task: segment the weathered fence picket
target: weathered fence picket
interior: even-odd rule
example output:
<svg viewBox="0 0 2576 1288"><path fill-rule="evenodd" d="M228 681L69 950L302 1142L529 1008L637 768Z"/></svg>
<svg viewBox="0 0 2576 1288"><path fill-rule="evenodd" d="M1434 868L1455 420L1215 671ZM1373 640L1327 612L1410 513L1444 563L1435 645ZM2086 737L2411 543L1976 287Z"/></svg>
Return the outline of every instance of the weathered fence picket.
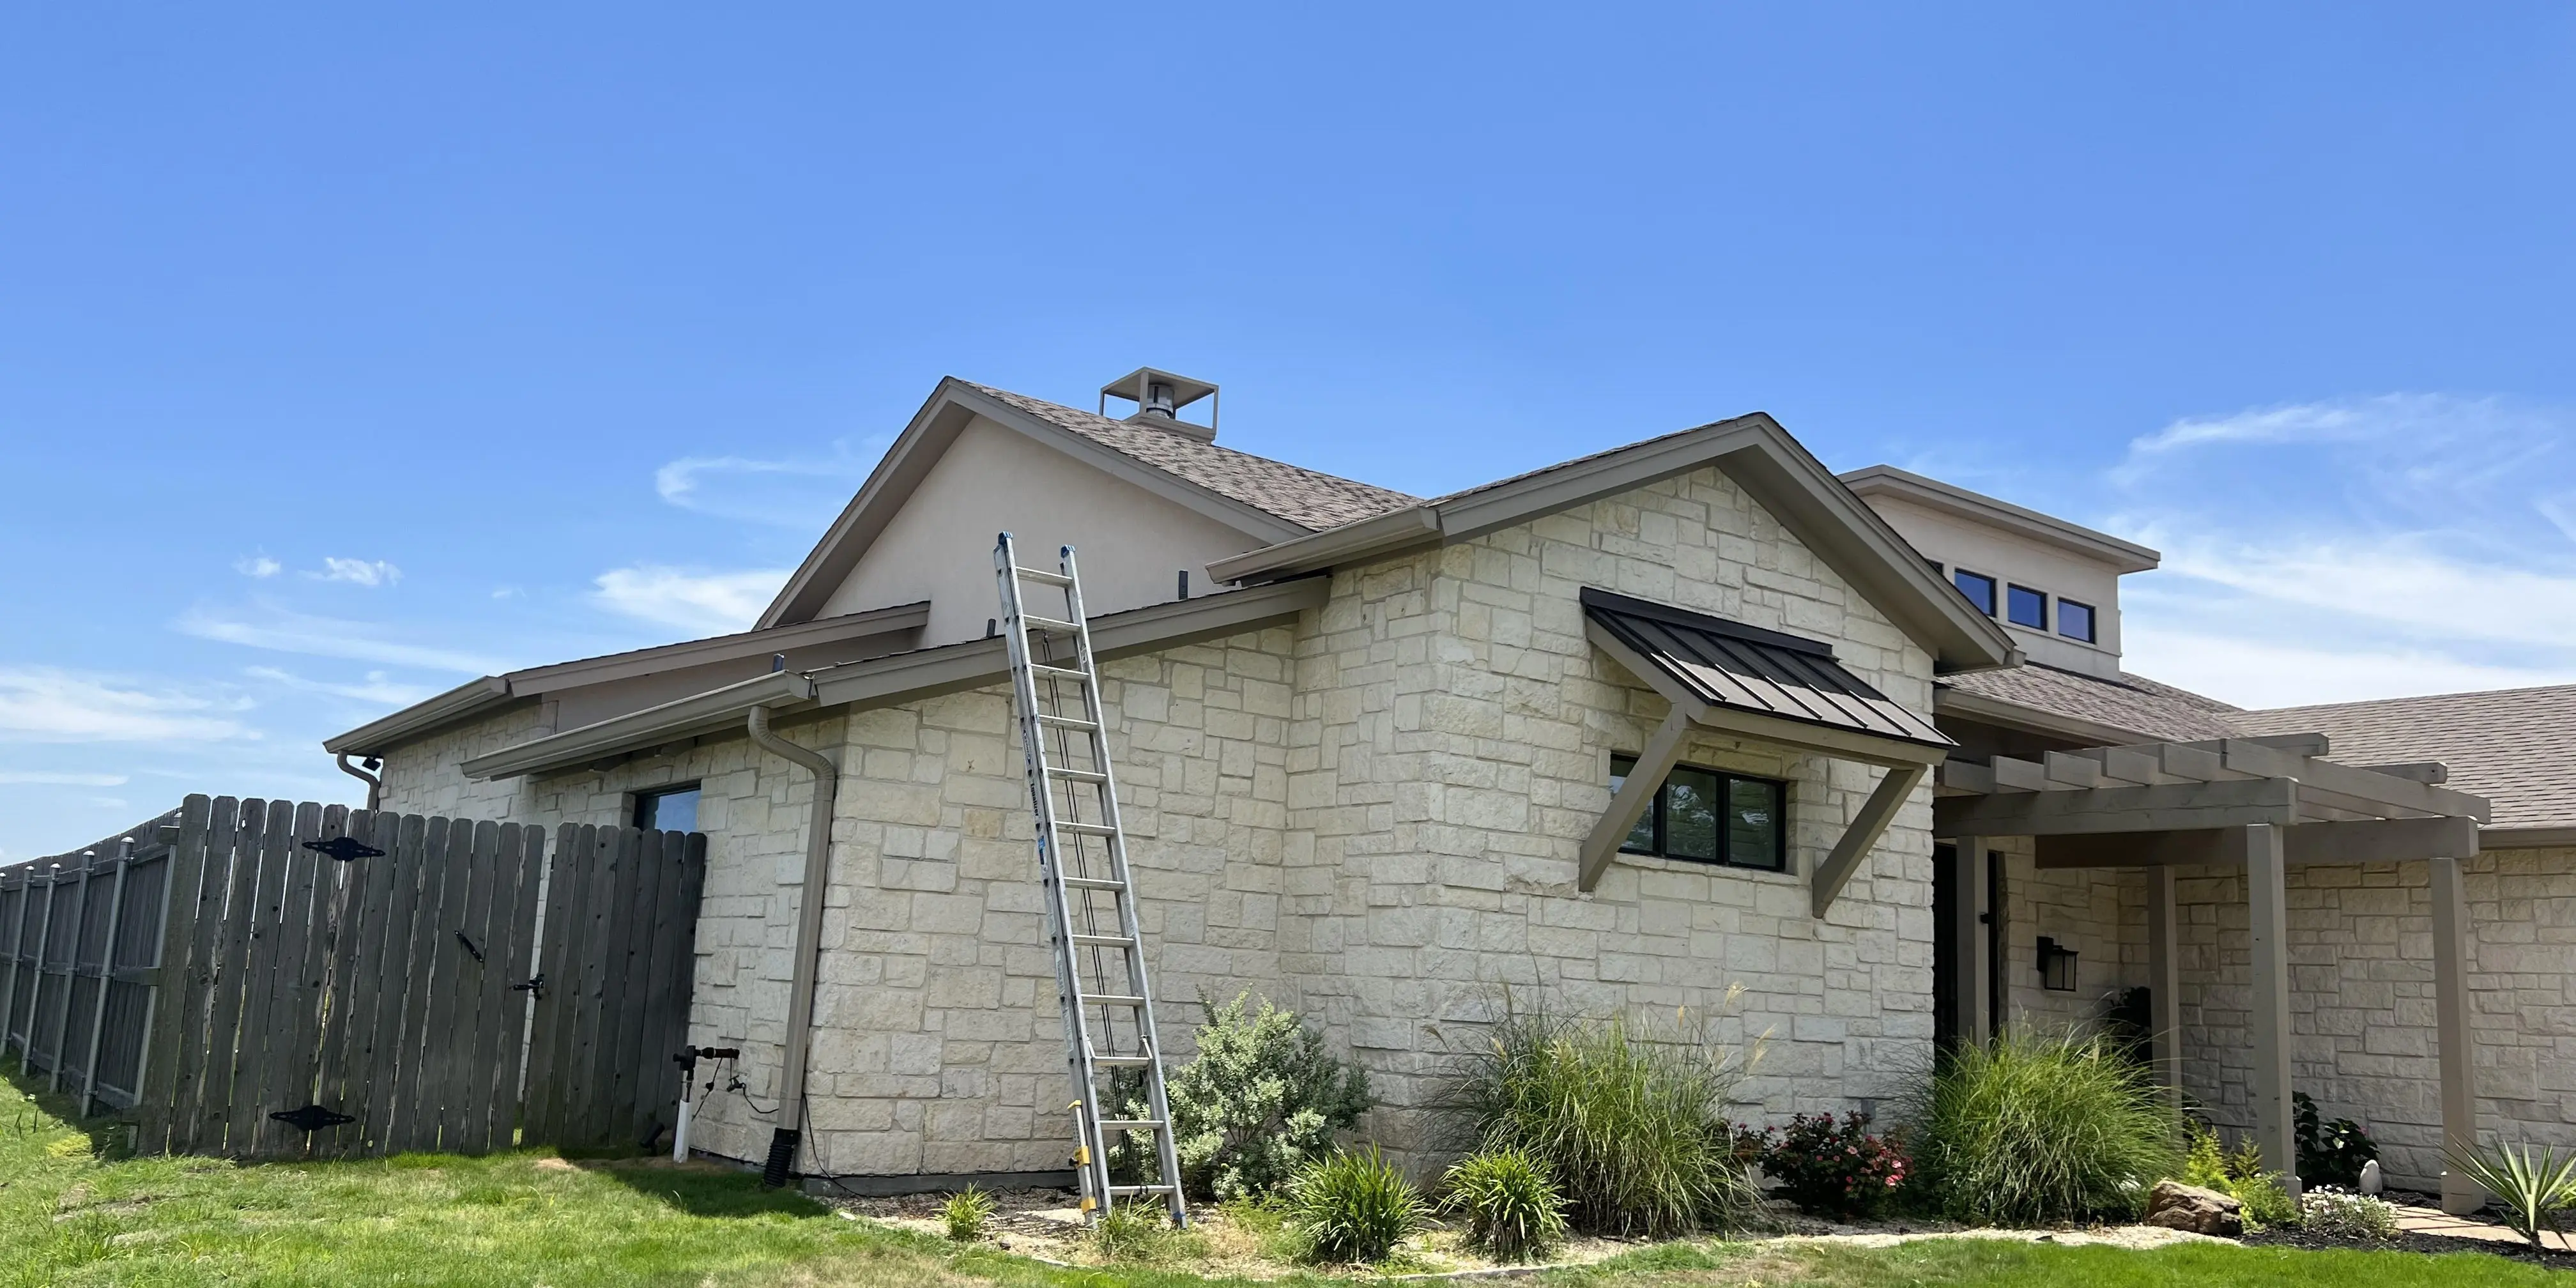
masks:
<svg viewBox="0 0 2576 1288"><path fill-rule="evenodd" d="M132 1123L137 1150L257 1158L353 1157L419 1150L473 1153L543 1142L584 1150L635 1149L668 1128L671 1054L684 1042L695 917L704 879L703 835L565 825L550 856L544 830L531 826L227 797L190 796L178 810L82 852L0 870L0 1055L18 1054L23 1072L79 1096L82 1112L117 1111Z"/></svg>

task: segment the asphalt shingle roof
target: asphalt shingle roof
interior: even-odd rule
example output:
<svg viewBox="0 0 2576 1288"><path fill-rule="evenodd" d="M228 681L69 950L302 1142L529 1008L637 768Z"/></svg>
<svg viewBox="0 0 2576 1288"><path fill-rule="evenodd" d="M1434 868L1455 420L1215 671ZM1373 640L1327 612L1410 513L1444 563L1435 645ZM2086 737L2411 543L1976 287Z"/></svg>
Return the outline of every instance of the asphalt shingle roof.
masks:
<svg viewBox="0 0 2576 1288"><path fill-rule="evenodd" d="M1965 673L1941 677L1940 685L1993 700L2133 731L2152 741L2193 741L2237 736L2246 732L2234 722L2243 713L2225 703L2125 672L2115 680L2034 664L2013 669Z"/></svg>
<svg viewBox="0 0 2576 1288"><path fill-rule="evenodd" d="M1175 476L1309 530L1320 531L1414 504L1417 497L1219 446L1178 433L1119 420L984 385L961 382L1024 413Z"/></svg>
<svg viewBox="0 0 2576 1288"><path fill-rule="evenodd" d="M2489 798L2494 810L2493 827L2576 827L2576 685L2435 695L2242 712L2234 718L2251 734L2325 733L2331 742L2331 760L2351 764L2439 761L2448 767L2449 786Z"/></svg>

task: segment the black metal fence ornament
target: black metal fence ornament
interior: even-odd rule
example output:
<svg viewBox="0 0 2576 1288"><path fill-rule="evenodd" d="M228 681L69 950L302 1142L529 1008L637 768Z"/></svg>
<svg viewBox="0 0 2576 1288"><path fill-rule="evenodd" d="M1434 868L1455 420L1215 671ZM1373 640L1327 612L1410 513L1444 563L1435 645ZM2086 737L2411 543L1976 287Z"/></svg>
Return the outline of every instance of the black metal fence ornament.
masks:
<svg viewBox="0 0 2576 1288"><path fill-rule="evenodd" d="M479 963L484 963L486 959L484 954L462 929L455 931L455 936L469 954Z"/></svg>
<svg viewBox="0 0 2576 1288"><path fill-rule="evenodd" d="M353 861L360 858L381 857L387 852L350 836L344 835L326 840L316 840L303 842L304 848L343 862Z"/></svg>
<svg viewBox="0 0 2576 1288"><path fill-rule="evenodd" d="M355 1122L354 1117L324 1108L315 1103L288 1111L273 1112L267 1117L287 1124L309 1134L324 1129Z"/></svg>

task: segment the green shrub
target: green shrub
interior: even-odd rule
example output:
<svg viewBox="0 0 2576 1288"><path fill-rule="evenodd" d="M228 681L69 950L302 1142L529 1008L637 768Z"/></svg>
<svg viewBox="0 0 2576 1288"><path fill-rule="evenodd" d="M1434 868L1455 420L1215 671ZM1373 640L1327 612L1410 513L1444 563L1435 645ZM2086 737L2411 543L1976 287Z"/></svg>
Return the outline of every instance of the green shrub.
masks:
<svg viewBox="0 0 2576 1288"><path fill-rule="evenodd" d="M996 1200L979 1188L972 1185L951 1196L943 1206L942 1214L949 1239L960 1242L971 1242L982 1238L989 1222L997 1209Z"/></svg>
<svg viewBox="0 0 2576 1288"><path fill-rule="evenodd" d="M2183 1162L2178 1119L2142 1067L2126 1059L2104 1038L2010 1030L1987 1043L1961 1045L1932 1067L1909 1096L1910 1137L1917 1174L1938 1206L1956 1218L1995 1223L2047 1223L2140 1213L2153 1181L2175 1174Z"/></svg>
<svg viewBox="0 0 2576 1288"><path fill-rule="evenodd" d="M1492 1029L1488 1048L1465 1055L1440 1100L1481 1147L1520 1150L1546 1167L1568 1202L1567 1214L1575 1229L1665 1237L1702 1227L1739 1228L1760 1212L1762 1202L1723 1110L1749 1065L1677 1013L1672 1032L1659 1034L1620 1015L1602 1021L1561 1017L1542 1010L1510 1011Z"/></svg>
<svg viewBox="0 0 2576 1288"><path fill-rule="evenodd" d="M2392 1241L2399 1232L2397 1211L2394 1205L2384 1200L2332 1187L2320 1187L2303 1194L2300 1201L2301 1228L2312 1234L2365 1239L2378 1242Z"/></svg>
<svg viewBox="0 0 2576 1288"><path fill-rule="evenodd" d="M2293 1092L2297 1169L2304 1182L2350 1189L2359 1185L2363 1166L2379 1157L2379 1148L2362 1126L2349 1118L2324 1120L2315 1102L2306 1092Z"/></svg>
<svg viewBox="0 0 2576 1288"><path fill-rule="evenodd" d="M1541 1257L1564 1238L1568 1228L1563 1213L1565 1201L1544 1164L1517 1148L1492 1148L1472 1154L1453 1165L1444 1176L1445 1208L1468 1219L1471 1243L1499 1261L1525 1261Z"/></svg>
<svg viewBox="0 0 2576 1288"><path fill-rule="evenodd" d="M2191 1128L2190 1143L2180 1177L2186 1183L2235 1197L2243 1206L2243 1216L2250 1230L2299 1224L2301 1206L2290 1197L2282 1176L2265 1168L2257 1145L2250 1139L2242 1140L2234 1151L2224 1150L2214 1131L2204 1125Z"/></svg>
<svg viewBox="0 0 2576 1288"><path fill-rule="evenodd" d="M2536 1160L2527 1145L2511 1150L2500 1142L2483 1151L2446 1150L2446 1162L2491 1193L2512 1229L2524 1236L2534 1249L2544 1249L2542 1231L2563 1233L2558 1223L2559 1214L2576 1205L2576 1155L2561 1161L2553 1147L2545 1147Z"/></svg>
<svg viewBox="0 0 2576 1288"><path fill-rule="evenodd" d="M1366 1152L1342 1151L1310 1164L1299 1171L1288 1185L1289 1222L1305 1245L1309 1259L1329 1263L1372 1263L1384 1260L1405 1239L1422 1229L1429 1214L1417 1190L1397 1167L1371 1146Z"/></svg>
<svg viewBox="0 0 2576 1288"><path fill-rule="evenodd" d="M1197 1056L1167 1076L1167 1091L1184 1188L1196 1197L1227 1200L1265 1195L1282 1186L1302 1165L1331 1155L1336 1134L1352 1126L1373 1104L1364 1071L1331 1057L1320 1033L1263 998L1252 1011L1248 991L1219 1006L1202 998L1209 1020L1196 1031ZM1154 1174L1151 1138L1139 1132L1116 1147L1112 1165L1121 1176L1135 1177ZM1153 1118L1140 1076L1122 1077L1119 1092L1129 1118Z"/></svg>

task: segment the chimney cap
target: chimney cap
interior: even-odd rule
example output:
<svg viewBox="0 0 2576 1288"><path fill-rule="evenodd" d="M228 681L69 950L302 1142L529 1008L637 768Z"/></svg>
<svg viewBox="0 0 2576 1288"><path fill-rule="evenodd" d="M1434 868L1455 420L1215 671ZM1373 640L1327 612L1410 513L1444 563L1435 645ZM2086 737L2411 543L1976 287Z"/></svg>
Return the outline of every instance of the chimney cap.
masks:
<svg viewBox="0 0 2576 1288"><path fill-rule="evenodd" d="M1100 388L1099 412L1105 416L1107 400L1114 397L1138 404L1138 412L1125 418L1129 423L1144 423L1213 442L1215 435L1218 385L1150 367L1143 367ZM1174 413L1203 399L1210 399L1210 421L1206 426L1179 420ZM1154 398L1158 385L1168 401Z"/></svg>

